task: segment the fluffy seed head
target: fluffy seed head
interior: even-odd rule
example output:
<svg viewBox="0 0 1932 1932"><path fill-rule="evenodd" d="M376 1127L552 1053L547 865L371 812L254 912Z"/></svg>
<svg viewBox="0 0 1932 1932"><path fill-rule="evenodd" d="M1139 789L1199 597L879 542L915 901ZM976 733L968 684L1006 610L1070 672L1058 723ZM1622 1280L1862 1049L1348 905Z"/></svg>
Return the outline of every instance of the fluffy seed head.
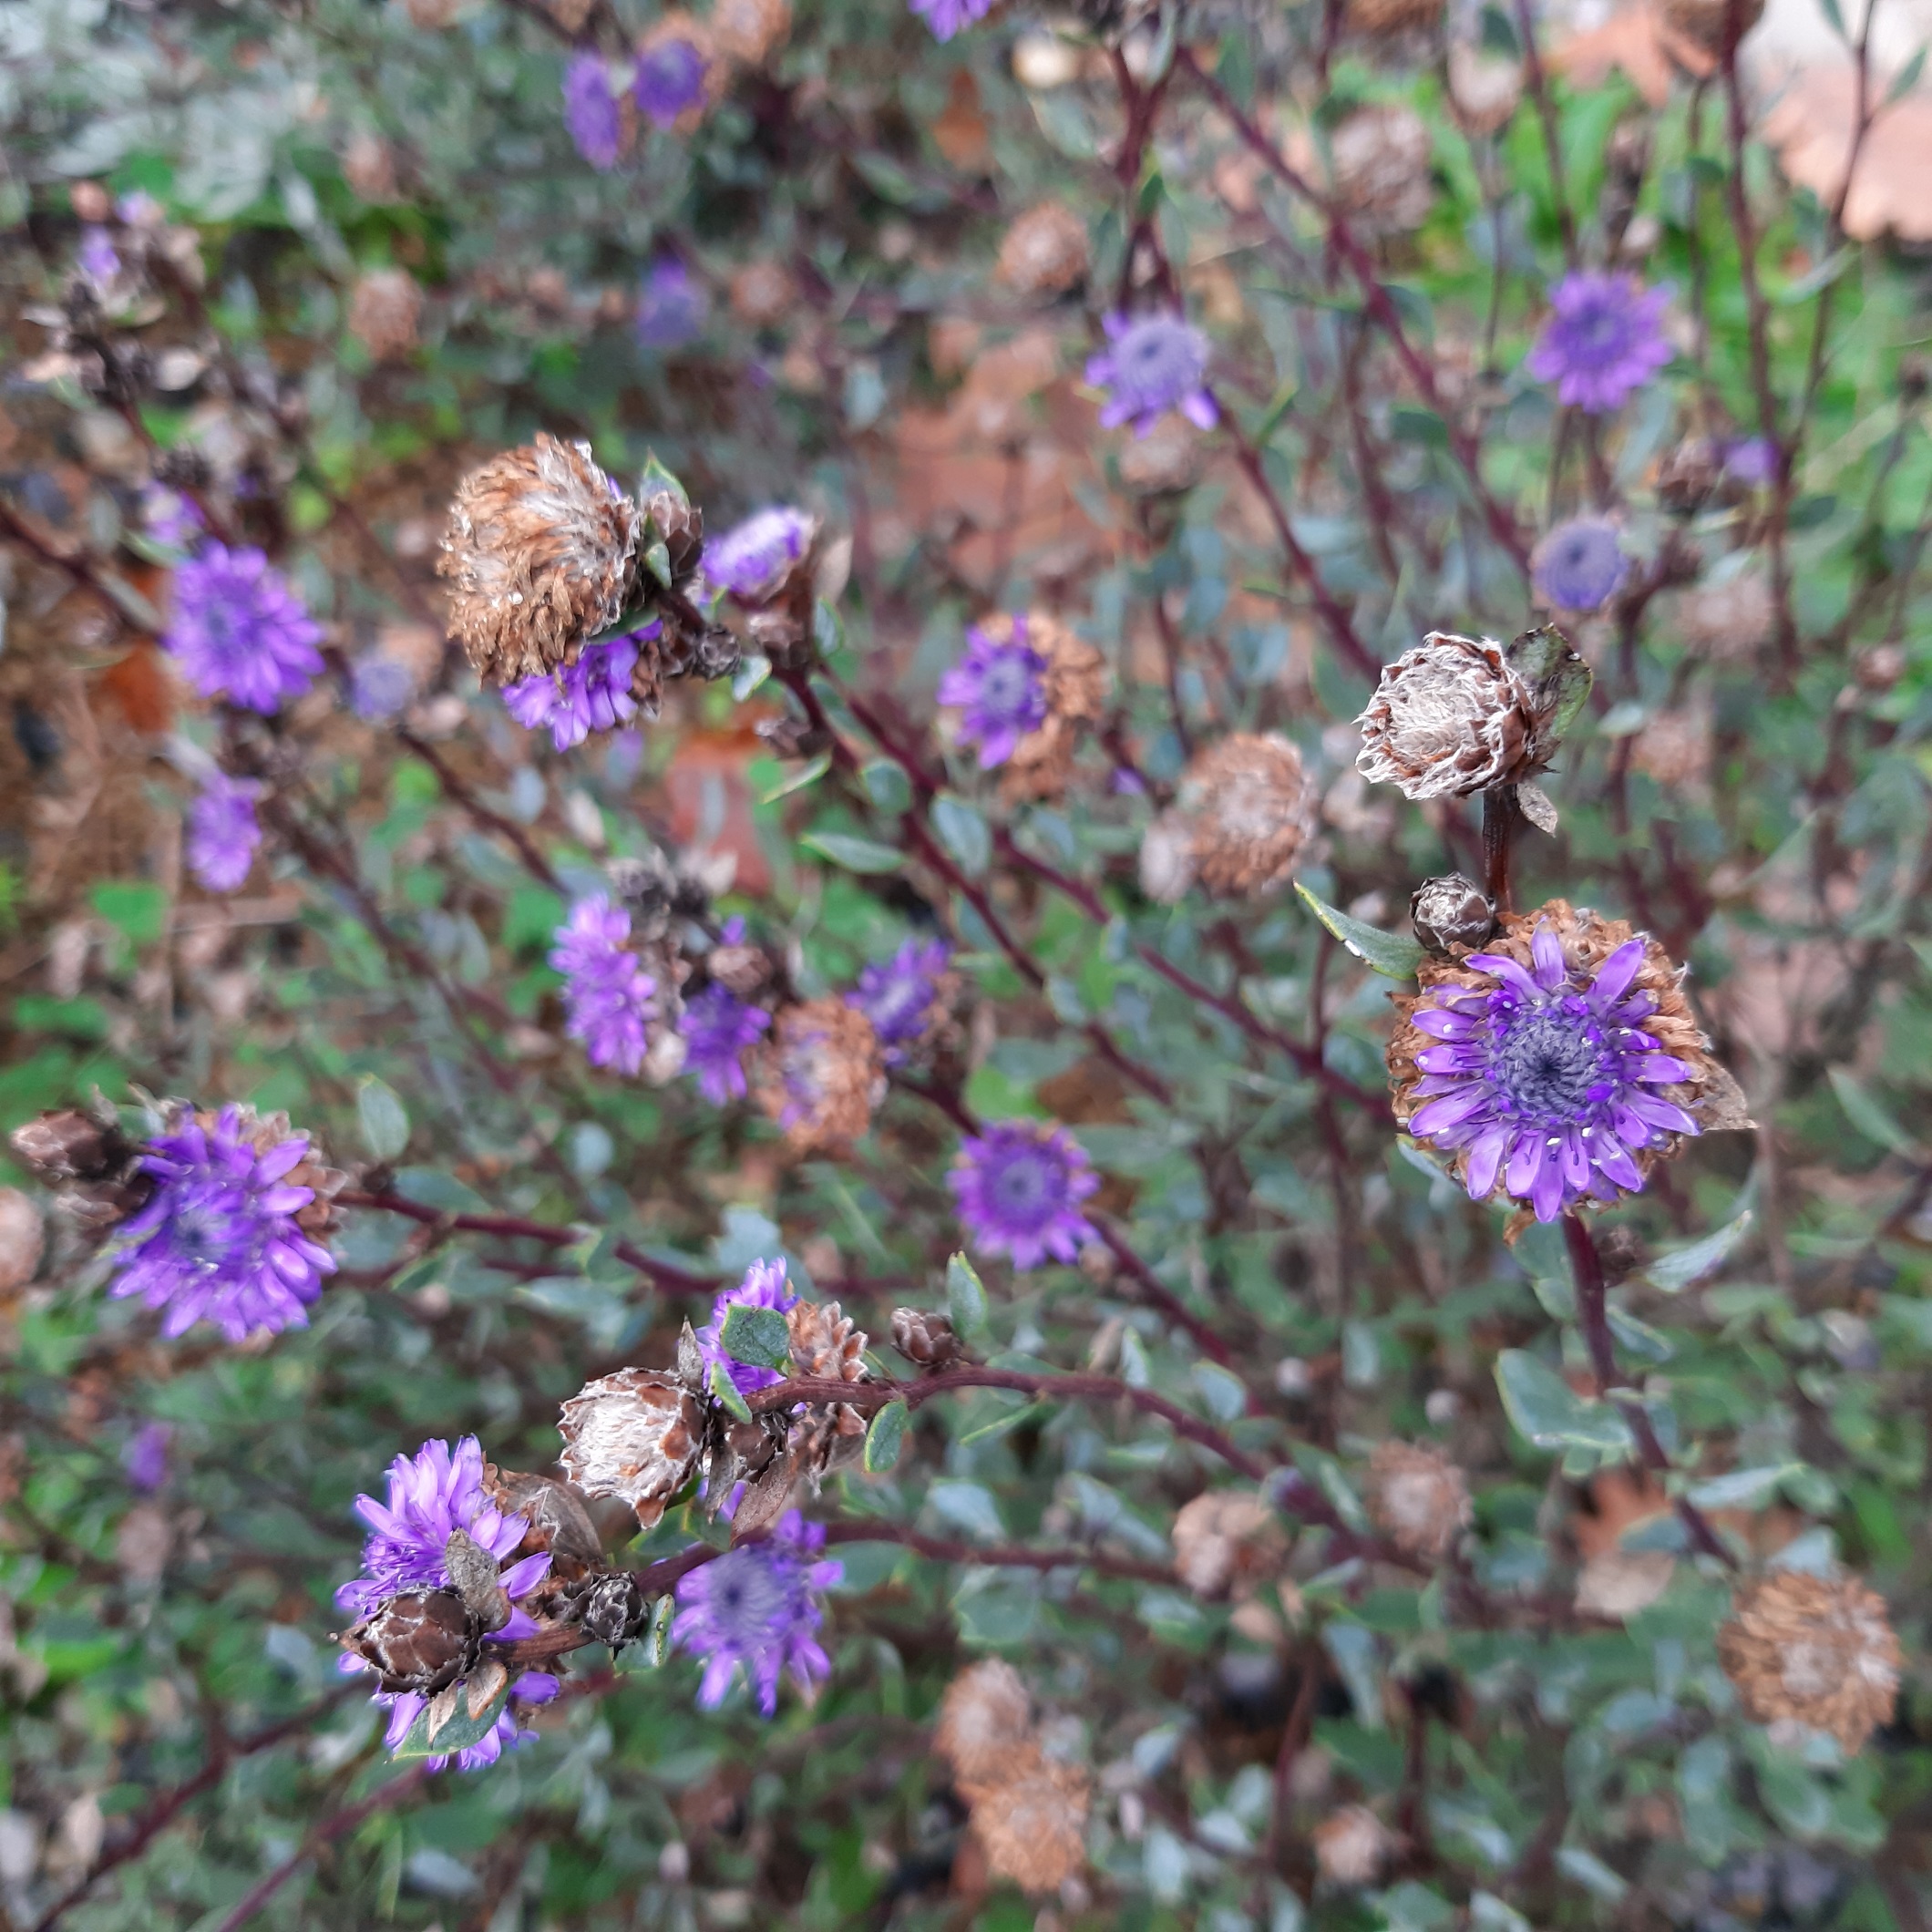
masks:
<svg viewBox="0 0 1932 1932"><path fill-rule="evenodd" d="M1407 232L1423 225L1434 203L1437 192L1431 170L1433 139L1426 123L1408 107L1384 103L1356 109L1335 128L1331 142L1331 164L1336 199L1356 231L1369 238Z"/></svg>
<svg viewBox="0 0 1932 1932"><path fill-rule="evenodd" d="M783 1009L777 1017L769 1043L761 1053L755 1078L755 1097L763 1111L784 1129L788 1146L798 1155L839 1151L865 1135L874 1109L885 1094L884 1059L878 1038L866 1013L837 998L826 998Z"/></svg>
<svg viewBox="0 0 1932 1932"><path fill-rule="evenodd" d="M657 1524L669 1499L683 1486L694 1465L704 1434L704 1413L698 1400L670 1373L629 1367L591 1382L563 1404L560 1429L564 1444L560 1460L569 1478L591 1496L618 1496L632 1507L645 1530Z"/></svg>
<svg viewBox="0 0 1932 1932"><path fill-rule="evenodd" d="M1272 1512L1259 1495L1238 1490L1208 1491L1184 1506L1177 1515L1172 1530L1177 1572L1194 1593L1208 1599L1249 1593L1259 1581L1278 1570L1286 1551L1285 1536Z"/></svg>
<svg viewBox="0 0 1932 1932"><path fill-rule="evenodd" d="M1719 1633L1719 1658L1750 1713L1760 1721L1792 1720L1833 1734L1847 1753L1858 1752L1875 1727L1890 1720L1904 1660L1883 1598L1853 1577L1828 1579L1795 1570L1780 1570L1741 1589L1734 1601L1733 1617Z"/></svg>
<svg viewBox="0 0 1932 1932"><path fill-rule="evenodd" d="M1376 1814L1365 1806L1350 1804L1338 1809L1314 1827L1311 1834L1320 1875L1327 1883L1341 1887L1373 1885L1395 1846L1392 1835Z"/></svg>
<svg viewBox="0 0 1932 1932"><path fill-rule="evenodd" d="M1046 200L1028 210L1013 221L1002 240L995 270L997 278L1023 296L1039 297L1063 294L1075 286L1086 274L1090 262L1090 245L1085 225L1071 209L1059 200Z"/></svg>
<svg viewBox="0 0 1932 1932"><path fill-rule="evenodd" d="M996 1877L1008 1878L1033 1896L1053 1892L1081 1873L1086 1863L1084 1834L1090 1804L1090 1783L1084 1770L1045 1756L1028 1743L992 1782L962 1781L959 1790L971 1807L971 1827L985 1852L990 1870Z"/></svg>
<svg viewBox="0 0 1932 1932"><path fill-rule="evenodd" d="M592 460L589 447L540 434L534 443L495 457L465 477L457 490L437 570L450 581L449 628L486 682L499 684L545 673L574 659L584 642L620 618L636 583L640 512Z"/></svg>
<svg viewBox="0 0 1932 1932"><path fill-rule="evenodd" d="M1276 735L1232 733L1196 755L1183 776L1175 810L1187 822L1193 875L1210 895L1249 899L1278 890L1288 883L1312 827L1315 799L1295 745Z"/></svg>
<svg viewBox="0 0 1932 1932"><path fill-rule="evenodd" d="M1459 1535L1473 1520L1473 1508L1465 1477L1461 1469L1433 1445L1388 1441L1377 1444L1370 1462L1370 1509L1374 1521L1393 1544L1408 1555L1431 1563L1441 1562L1452 1550Z"/></svg>
<svg viewBox="0 0 1932 1932"><path fill-rule="evenodd" d="M971 1666L952 1680L943 1697L933 1742L935 1751L951 1765L960 1781L995 1783L1033 1748L1030 1699L1025 1684L1010 1664L991 1657Z"/></svg>

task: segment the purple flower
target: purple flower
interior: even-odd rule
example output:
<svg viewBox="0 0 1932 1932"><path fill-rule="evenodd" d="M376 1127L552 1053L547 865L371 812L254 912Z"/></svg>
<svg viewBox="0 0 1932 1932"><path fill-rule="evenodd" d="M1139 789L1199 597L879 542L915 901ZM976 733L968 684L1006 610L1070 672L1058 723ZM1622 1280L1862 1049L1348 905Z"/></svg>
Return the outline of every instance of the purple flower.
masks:
<svg viewBox="0 0 1932 1932"><path fill-rule="evenodd" d="M679 1030L686 1044L685 1071L695 1074L703 1096L715 1105L746 1095L747 1086L742 1063L743 1053L757 1042L771 1023L768 1012L743 1002L721 985L713 982L686 1002Z"/></svg>
<svg viewBox="0 0 1932 1932"><path fill-rule="evenodd" d="M82 275L98 287L104 287L120 272L121 262L105 227L91 224L85 229L77 259Z"/></svg>
<svg viewBox="0 0 1932 1932"><path fill-rule="evenodd" d="M605 62L594 53L581 52L572 57L566 66L562 86L565 122L570 137L582 158L601 171L615 167L621 149L622 123L618 102L611 93Z"/></svg>
<svg viewBox="0 0 1932 1932"><path fill-rule="evenodd" d="M992 0L909 0L911 11L924 19L937 40L947 42L965 27L974 24L991 11Z"/></svg>
<svg viewBox="0 0 1932 1932"><path fill-rule="evenodd" d="M815 519L802 510L788 507L773 507L761 510L732 529L704 549L704 570L710 582L747 601L758 601L774 595L808 548L815 530Z"/></svg>
<svg viewBox="0 0 1932 1932"><path fill-rule="evenodd" d="M1587 1197L1609 1202L1645 1185L1633 1152L1700 1130L1690 1113L1654 1090L1696 1076L1693 1066L1665 1053L1641 1023L1657 1010L1652 994L1628 991L1645 961L1645 941L1635 939L1614 950L1594 971L1568 966L1557 937L1540 926L1532 942L1533 972L1501 953L1470 953L1463 964L1495 980L1493 988L1433 987L1410 1015L1418 1029L1437 1043L1415 1056L1423 1077L1413 1091L1425 1101L1406 1124L1412 1136L1444 1150L1466 1149L1465 1187L1472 1200L1485 1200L1501 1182L1508 1196L1531 1203L1539 1221L1548 1222Z"/></svg>
<svg viewBox="0 0 1932 1932"><path fill-rule="evenodd" d="M905 1058L905 1043L918 1041L925 1032L939 989L938 981L951 958L951 948L943 940L919 941L909 940L889 961L868 965L861 972L857 989L846 996L848 1003L867 1014L889 1065L900 1064Z"/></svg>
<svg viewBox="0 0 1932 1932"><path fill-rule="evenodd" d="M357 716L365 722L375 723L392 719L406 708L415 692L415 679L407 665L381 651L369 651L357 660L351 681L351 704Z"/></svg>
<svg viewBox="0 0 1932 1932"><path fill-rule="evenodd" d="M1048 714L1044 679L1048 660L1028 644L1024 616L1013 617L1010 642L997 642L976 625L967 630L965 656L941 676L937 694L940 704L962 708L960 742L978 747L980 770L991 770L1010 759L1019 739L1040 727Z"/></svg>
<svg viewBox="0 0 1932 1932"><path fill-rule="evenodd" d="M592 731L606 732L636 715L638 707L630 687L639 654L638 640L655 639L663 626L654 620L641 630L602 644L584 646L575 663L560 666L553 673L533 675L503 687L504 702L516 720L529 730L549 725L555 749L561 752L583 742Z"/></svg>
<svg viewBox="0 0 1932 1932"><path fill-rule="evenodd" d="M175 550L189 550L198 541L207 528L201 513L190 497L170 487L151 480L142 487L139 508L143 533L156 543Z"/></svg>
<svg viewBox="0 0 1932 1932"><path fill-rule="evenodd" d="M668 351L683 346L702 331L710 307L704 290L693 280L683 263L674 257L663 256L653 264L642 286L635 324L639 342L646 348Z"/></svg>
<svg viewBox="0 0 1932 1932"><path fill-rule="evenodd" d="M1084 380L1112 392L1099 419L1103 426L1111 428L1132 421L1137 437L1148 435L1166 410L1177 409L1199 428L1211 429L1218 420L1217 406L1204 386L1209 349L1206 336L1177 313L1151 313L1134 317L1115 313L1103 318L1110 349L1088 360Z"/></svg>
<svg viewBox="0 0 1932 1932"><path fill-rule="evenodd" d="M1667 285L1647 290L1631 275L1575 270L1551 288L1552 316L1525 364L1530 375L1541 381L1557 383L1559 402L1596 414L1613 410L1671 358L1672 351L1662 332L1661 320L1671 293Z"/></svg>
<svg viewBox="0 0 1932 1932"><path fill-rule="evenodd" d="M723 1351L721 1337L726 1315L733 1306L747 1306L788 1311L800 1299L791 1288L784 1260L753 1262L737 1287L722 1291L715 1300L710 1322L695 1333L704 1362L707 1386L712 1368L721 1362L741 1394L776 1385L786 1379L780 1372L736 1362Z"/></svg>
<svg viewBox="0 0 1932 1932"><path fill-rule="evenodd" d="M957 1197L960 1217L976 1245L988 1251L1008 1253L1016 1269L1032 1269L1050 1255L1065 1264L1076 1260L1080 1244L1098 1238L1077 1207L1101 1185L1085 1152L1058 1125L1022 1120L990 1125L981 1136L966 1139L947 1180Z"/></svg>
<svg viewBox="0 0 1932 1932"><path fill-rule="evenodd" d="M168 1477L169 1448L173 1432L170 1424L153 1421L144 1425L124 1446L121 1454L122 1466L130 1483L138 1489L150 1493L159 1489Z"/></svg>
<svg viewBox="0 0 1932 1932"><path fill-rule="evenodd" d="M305 1307L320 1297L323 1278L337 1267L327 1249L305 1236L293 1217L314 1199L314 1189L284 1180L309 1153L309 1136L297 1134L260 1148L244 1136L242 1109L230 1105L206 1127L186 1115L176 1132L154 1137L141 1162L157 1185L147 1204L123 1226L127 1249L109 1291L114 1300L139 1295L149 1309L166 1309L161 1332L177 1337L202 1318L215 1322L232 1343L252 1333L306 1325Z"/></svg>
<svg viewBox="0 0 1932 1932"><path fill-rule="evenodd" d="M1539 541L1532 560L1535 588L1547 602L1559 609L1579 612L1596 611L1617 591L1627 574L1629 563L1619 546L1615 526L1600 519L1578 518L1555 527Z"/></svg>
<svg viewBox="0 0 1932 1932"><path fill-rule="evenodd" d="M161 642L202 696L221 697L266 715L305 692L324 666L317 646L323 632L288 584L257 548L231 550L213 541L175 571L172 614Z"/></svg>
<svg viewBox="0 0 1932 1932"><path fill-rule="evenodd" d="M1769 439L1761 435L1732 440L1725 448L1724 464L1727 474L1735 481L1748 488L1765 488L1776 479L1778 462L1776 448Z"/></svg>
<svg viewBox="0 0 1932 1932"><path fill-rule="evenodd" d="M655 1017L655 981L644 970L637 955L623 946L631 932L631 915L600 892L574 902L567 923L554 930L557 944L550 955L550 964L566 977L567 1033L584 1043L588 1061L594 1066L616 1065L626 1075L635 1075L642 1066L648 1043L648 1025Z"/></svg>
<svg viewBox="0 0 1932 1932"><path fill-rule="evenodd" d="M830 1672L830 1661L814 1635L822 1625L824 1611L815 1594L841 1580L844 1567L836 1560L817 1560L827 1536L823 1526L807 1525L796 1509L785 1513L767 1538L743 1546L684 1576L675 1588L679 1610L672 1629L674 1642L705 1659L698 1702L708 1710L721 1704L741 1666L764 1715L775 1715L780 1673L787 1667L807 1700Z"/></svg>
<svg viewBox="0 0 1932 1932"><path fill-rule="evenodd" d="M557 1696L560 1680L551 1673L531 1670L519 1675L511 1687L510 1700L498 1713L493 1728L477 1742L453 1754L458 1771L478 1770L496 1762L505 1751L536 1740L536 1732L520 1727L509 1705L517 1701L528 1705L547 1703ZM416 1692L388 1693L372 1692L372 1702L389 1708L390 1715L385 1732L385 1746L392 1752L402 1743L429 1700ZM452 1761L447 1753L427 1757L424 1762L430 1773L440 1772ZM531 1634L539 1626L526 1615L524 1635ZM359 1660L344 1658L342 1662L355 1669ZM507 1632L498 1632L491 1640L508 1640Z"/></svg>
<svg viewBox="0 0 1932 1932"><path fill-rule="evenodd" d="M638 108L659 129L670 128L683 114L701 104L705 97L707 61L702 49L686 39L673 34L641 50L632 94Z"/></svg>
<svg viewBox="0 0 1932 1932"><path fill-rule="evenodd" d="M210 891L234 891L245 882L263 838L255 815L255 802L265 787L254 781L231 779L217 767L211 771L190 811L187 838L187 860L197 880Z"/></svg>

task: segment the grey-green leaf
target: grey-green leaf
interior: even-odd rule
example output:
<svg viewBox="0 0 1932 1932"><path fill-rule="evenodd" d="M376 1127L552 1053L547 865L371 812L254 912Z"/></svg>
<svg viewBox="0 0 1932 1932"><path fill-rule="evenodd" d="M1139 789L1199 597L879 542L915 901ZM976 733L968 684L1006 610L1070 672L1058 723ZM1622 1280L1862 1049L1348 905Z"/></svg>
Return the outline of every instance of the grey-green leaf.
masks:
<svg viewBox="0 0 1932 1932"><path fill-rule="evenodd" d="M1629 1430L1621 1414L1607 1402L1578 1396L1557 1371L1527 1351L1509 1350L1499 1354L1495 1373L1505 1407L1518 1432L1537 1446L1547 1449L1576 1448L1612 1451L1629 1447Z"/></svg>
<svg viewBox="0 0 1932 1932"><path fill-rule="evenodd" d="M1690 1287L1715 1272L1749 1232L1754 1218L1748 1208L1722 1228L1695 1242L1657 1256L1641 1271L1652 1286L1666 1293L1678 1293Z"/></svg>
<svg viewBox="0 0 1932 1932"><path fill-rule="evenodd" d="M506 1680L503 1688L478 1717L469 1715L466 1699L457 1699L455 1712L441 1724L433 1744L428 1737L431 1711L429 1706L420 1711L403 1741L390 1752L394 1758L417 1758L452 1753L475 1744L492 1731L510 1694L514 1680Z"/></svg>
<svg viewBox="0 0 1932 1932"><path fill-rule="evenodd" d="M1834 1066L1827 1071L1831 1084L1846 1118L1862 1136L1880 1146L1908 1156L1917 1151L1913 1136L1896 1120L1888 1110L1844 1067Z"/></svg>
<svg viewBox="0 0 1932 1932"><path fill-rule="evenodd" d="M789 1327L784 1315L776 1310L740 1304L729 1307L720 1331L720 1345L735 1362L768 1370L787 1369L791 1359Z"/></svg>
<svg viewBox="0 0 1932 1932"><path fill-rule="evenodd" d="M721 1362L713 1362L709 1382L710 1393L724 1408L739 1421L748 1423L755 1418L743 1394L734 1383L724 1364Z"/></svg>
<svg viewBox="0 0 1932 1932"><path fill-rule="evenodd" d="M988 1299L981 1279L963 1252L951 1255L947 1267L948 1312L956 1334L969 1338L984 1331L988 1321Z"/></svg>
<svg viewBox="0 0 1932 1932"><path fill-rule="evenodd" d="M932 810L935 827L948 852L970 878L982 874L991 859L992 838L985 817L974 805L948 794L935 798Z"/></svg>
<svg viewBox="0 0 1932 1932"><path fill-rule="evenodd" d="M898 1461L909 1423L909 1410L904 1401L893 1401L878 1412L868 1429L863 1454L863 1466L868 1473L883 1474L892 1469Z"/></svg>
<svg viewBox="0 0 1932 1932"><path fill-rule="evenodd" d="M358 1122L363 1141L373 1158L386 1163L399 1158L408 1145L411 1125L404 1104L390 1087L374 1075L364 1075L357 1093Z"/></svg>
<svg viewBox="0 0 1932 1932"><path fill-rule="evenodd" d="M1298 880L1295 890L1327 930L1354 956L1378 972L1394 979L1414 978L1425 951L1416 940L1391 933L1355 919L1325 902Z"/></svg>
<svg viewBox="0 0 1932 1932"><path fill-rule="evenodd" d="M862 874L878 874L899 869L903 856L895 848L855 836L832 832L810 832L799 839L802 848L848 870Z"/></svg>

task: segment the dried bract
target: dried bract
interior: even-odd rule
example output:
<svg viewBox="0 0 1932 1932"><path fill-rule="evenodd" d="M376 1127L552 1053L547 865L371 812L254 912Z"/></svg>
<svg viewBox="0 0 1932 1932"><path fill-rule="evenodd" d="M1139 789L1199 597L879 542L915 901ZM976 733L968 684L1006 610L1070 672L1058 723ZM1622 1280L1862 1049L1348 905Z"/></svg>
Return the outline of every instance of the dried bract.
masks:
<svg viewBox="0 0 1932 1932"><path fill-rule="evenodd" d="M992 1657L972 1665L957 1676L944 1693L933 1742L935 1751L947 1761L961 1780L991 1783L1001 1778L1033 1748L1030 1698L1024 1682L1010 1664Z"/></svg>
<svg viewBox="0 0 1932 1932"><path fill-rule="evenodd" d="M791 26L791 9L787 0L716 0L707 19L717 49L728 58L747 66L760 66L784 41Z"/></svg>
<svg viewBox="0 0 1932 1932"><path fill-rule="evenodd" d="M574 1599L570 1614L586 1634L615 1649L639 1638L649 1619L651 1608L632 1573L619 1572L599 1576L589 1582Z"/></svg>
<svg viewBox="0 0 1932 1932"><path fill-rule="evenodd" d="M1029 210L1015 220L1002 238L996 262L996 276L1021 295L1039 297L1063 294L1075 286L1085 275L1090 264L1090 246L1084 222L1063 202L1050 200Z"/></svg>
<svg viewBox="0 0 1932 1932"><path fill-rule="evenodd" d="M139 1148L121 1132L110 1107L95 1112L68 1109L46 1113L15 1129L10 1139L15 1155L31 1174L54 1190L56 1209L84 1229L96 1235L114 1227L146 1203L153 1189L153 1179L141 1166Z"/></svg>
<svg viewBox="0 0 1932 1932"><path fill-rule="evenodd" d="M1082 1769L1047 1757L1027 1744L992 1783L963 1781L959 1788L971 1807L971 1828L985 1852L990 1871L1035 1895L1053 1892L1078 1875L1086 1864L1084 1834L1090 1804L1089 1780Z"/></svg>
<svg viewBox="0 0 1932 1932"><path fill-rule="evenodd" d="M1177 1572L1190 1589L1204 1598L1215 1599L1228 1596L1246 1597L1266 1577L1278 1573L1287 1552L1286 1537L1277 1518L1260 1496L1242 1490L1208 1491L1184 1506L1177 1515L1172 1530Z"/></svg>
<svg viewBox="0 0 1932 1932"><path fill-rule="evenodd" d="M478 1660L483 1633L478 1622L454 1591L407 1592L389 1598L358 1621L342 1639L344 1647L376 1671L384 1691L426 1693L440 1690L466 1674Z"/></svg>
<svg viewBox="0 0 1932 1932"><path fill-rule="evenodd" d="M1331 168L1336 200L1354 229L1368 238L1410 231L1423 225L1437 198L1431 167L1433 141L1427 124L1410 108L1384 103L1362 108L1347 116L1334 130L1331 143Z"/></svg>
<svg viewBox="0 0 1932 1932"><path fill-rule="evenodd" d="M786 1008L777 1015L768 1044L760 1053L754 1094L762 1110L784 1129L787 1144L796 1155L842 1151L868 1131L873 1108L883 1099L886 1086L881 1050L870 1021L862 1012L832 997Z"/></svg>
<svg viewBox="0 0 1932 1932"><path fill-rule="evenodd" d="M642 1528L657 1524L668 1501L683 1487L694 1470L704 1438L704 1414L698 1399L671 1373L629 1367L591 1382L563 1404L560 1430L565 1443L560 1460L570 1478L589 1496L616 1495L632 1506Z"/></svg>
<svg viewBox="0 0 1932 1932"><path fill-rule="evenodd" d="M891 1314L891 1332L894 1348L908 1360L925 1370L937 1372L951 1364L960 1354L960 1342L949 1317L909 1308L896 1308Z"/></svg>
<svg viewBox="0 0 1932 1932"><path fill-rule="evenodd" d="M1857 1752L1876 1727L1890 1720L1904 1660L1883 1598L1854 1577L1829 1579L1796 1570L1780 1570L1740 1590L1733 1604L1733 1619L1719 1631L1719 1658L1750 1713L1760 1721L1793 1721L1833 1734L1846 1752Z"/></svg>
<svg viewBox="0 0 1932 1932"><path fill-rule="evenodd" d="M1449 1555L1462 1531L1473 1521L1473 1508L1465 1475L1456 1464L1433 1445L1388 1441L1379 1444L1372 1454L1369 1472L1369 1506L1374 1521L1398 1549L1424 1562L1438 1563Z"/></svg>
<svg viewBox="0 0 1932 1932"><path fill-rule="evenodd" d="M799 1378L858 1383L870 1378L864 1356L868 1340L835 1301L821 1305L800 1300L786 1313L794 1372ZM867 1426L865 1413L848 1403L812 1406L792 1429L787 1447L796 1470L817 1480L829 1470L856 1461L862 1450Z"/></svg>

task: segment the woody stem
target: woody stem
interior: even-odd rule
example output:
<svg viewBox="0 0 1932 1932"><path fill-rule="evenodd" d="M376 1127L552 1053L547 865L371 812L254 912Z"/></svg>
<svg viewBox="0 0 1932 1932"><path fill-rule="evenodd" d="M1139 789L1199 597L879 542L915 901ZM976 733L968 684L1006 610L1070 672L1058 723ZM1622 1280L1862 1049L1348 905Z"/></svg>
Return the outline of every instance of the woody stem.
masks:
<svg viewBox="0 0 1932 1932"><path fill-rule="evenodd" d="M1485 864L1485 889L1498 913L1512 910L1510 862L1515 834L1521 817L1516 785L1502 785L1483 793L1482 835Z"/></svg>

